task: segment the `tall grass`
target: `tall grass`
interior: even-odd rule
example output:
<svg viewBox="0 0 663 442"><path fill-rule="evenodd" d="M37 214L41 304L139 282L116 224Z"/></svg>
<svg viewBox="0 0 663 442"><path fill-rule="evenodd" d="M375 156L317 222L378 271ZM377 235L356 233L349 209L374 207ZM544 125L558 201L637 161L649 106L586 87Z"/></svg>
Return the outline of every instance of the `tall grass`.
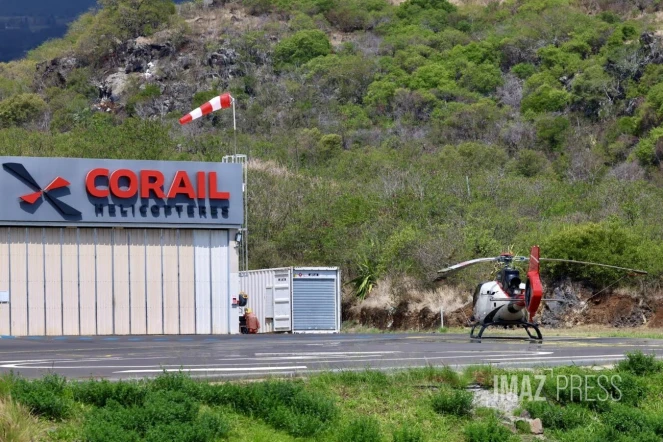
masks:
<svg viewBox="0 0 663 442"><path fill-rule="evenodd" d="M37 418L31 414L28 408L16 402L9 397L0 399L0 441L5 442L32 442L38 439L44 432L44 428Z"/></svg>

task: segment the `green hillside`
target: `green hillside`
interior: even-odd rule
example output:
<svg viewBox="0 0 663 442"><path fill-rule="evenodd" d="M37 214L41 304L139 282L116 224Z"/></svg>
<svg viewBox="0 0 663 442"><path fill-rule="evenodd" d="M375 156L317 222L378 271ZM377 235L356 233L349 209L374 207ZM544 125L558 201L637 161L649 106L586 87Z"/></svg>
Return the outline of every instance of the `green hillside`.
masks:
<svg viewBox="0 0 663 442"><path fill-rule="evenodd" d="M410 0L395 6L384 0L254 0L219 2L205 9L200 1L176 7L167 0L101 0L104 7L97 15L85 15L72 25L65 39L48 42L23 60L0 65L0 155L25 155L217 161L234 150L231 113L224 111L181 128L177 118L220 92L230 91L237 100L238 152L250 155L249 196L249 256L252 269L290 265L340 265L347 278L409 277L426 288L438 269L451 262L509 250L525 254L532 244L541 244L543 255L648 269L646 292L658 291L663 273L663 45L657 21L661 1L518 0L456 6L444 0ZM601 288L617 275L600 270L556 267L546 273L553 278L568 275ZM476 272L457 276L461 284L475 284Z"/></svg>

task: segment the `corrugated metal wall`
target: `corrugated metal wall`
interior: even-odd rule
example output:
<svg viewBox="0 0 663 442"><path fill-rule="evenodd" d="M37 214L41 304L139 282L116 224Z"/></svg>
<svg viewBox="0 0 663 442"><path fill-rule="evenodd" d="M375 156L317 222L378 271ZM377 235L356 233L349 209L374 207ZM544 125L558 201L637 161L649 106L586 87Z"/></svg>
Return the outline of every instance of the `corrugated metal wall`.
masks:
<svg viewBox="0 0 663 442"><path fill-rule="evenodd" d="M260 325L259 333L270 333L276 331L291 331L291 325L291 290L292 268L255 270L246 272L240 278L240 287L248 296L247 307L251 308L258 318ZM281 299L285 301L276 309L279 314L278 327L275 328L275 308L274 303L275 295L277 300Z"/></svg>
<svg viewBox="0 0 663 442"><path fill-rule="evenodd" d="M73 228L40 228L0 227L0 291L9 291L10 304L0 304L0 335L36 335L183 334L231 333L237 329L238 325L229 326L229 321L237 321L237 309L230 309L230 290L237 285L230 280L237 275L235 251L229 230Z"/></svg>

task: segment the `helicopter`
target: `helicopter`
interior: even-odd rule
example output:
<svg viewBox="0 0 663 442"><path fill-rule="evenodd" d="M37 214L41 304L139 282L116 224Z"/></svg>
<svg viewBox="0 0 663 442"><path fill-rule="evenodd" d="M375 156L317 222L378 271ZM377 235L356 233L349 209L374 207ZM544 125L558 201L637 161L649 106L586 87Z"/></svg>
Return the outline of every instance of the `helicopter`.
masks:
<svg viewBox="0 0 663 442"><path fill-rule="evenodd" d="M478 284L473 294L473 316L469 319L473 322L470 334L470 339L481 339L485 330L489 327L524 328L530 339L541 341L543 339L539 326L534 320L541 302L565 302L557 299L543 299L543 289L539 273L541 261L563 262L574 264L593 265L631 272L631 274L646 275L645 271L598 263L579 261L568 259L546 258L540 257L540 246L531 246L530 256L516 256L510 253L503 253L496 257L479 258L466 261L450 266L438 271L438 276L434 281L440 281L459 270L472 265L489 262L497 263L501 267L494 281L482 282ZM526 281L521 281L520 270L515 267L515 263L528 263L529 267L526 273ZM479 331L475 333L478 327Z"/></svg>

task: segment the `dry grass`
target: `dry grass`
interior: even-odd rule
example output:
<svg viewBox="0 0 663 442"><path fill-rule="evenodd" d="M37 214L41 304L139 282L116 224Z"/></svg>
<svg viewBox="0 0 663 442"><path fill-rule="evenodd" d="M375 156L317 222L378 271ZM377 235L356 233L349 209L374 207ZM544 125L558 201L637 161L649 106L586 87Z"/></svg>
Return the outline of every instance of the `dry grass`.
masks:
<svg viewBox="0 0 663 442"><path fill-rule="evenodd" d="M271 160L264 160L257 158L252 158L248 160L247 166L249 170L255 170L265 172L270 174L274 176L282 177L286 178L292 176L292 172L290 172L287 168L282 166Z"/></svg>
<svg viewBox="0 0 663 442"><path fill-rule="evenodd" d="M45 433L44 425L39 422L37 418L31 415L28 409L9 398L4 398L0 400L0 441L5 442L32 442L41 440Z"/></svg>
<svg viewBox="0 0 663 442"><path fill-rule="evenodd" d="M199 5L185 3L181 6L180 11L181 16L191 28L191 34L197 36L202 37L207 40L216 40L222 37L226 29L231 27L238 28L244 31L249 31L265 29L267 23L275 19L268 16L260 17L251 15L246 12L245 8L238 4L233 4L207 7L203 7Z"/></svg>
<svg viewBox="0 0 663 442"><path fill-rule="evenodd" d="M359 317L362 309L395 310L400 303L406 301L409 312L417 312L427 308L433 312L439 312L442 307L446 315L461 308L471 300L471 293L456 287L442 286L432 289L422 289L419 283L413 278L400 276L396 278L387 276L380 279L368 297L362 302L354 302L350 309L351 317ZM352 293L346 292L344 296L346 300L353 297ZM366 332L363 326L358 326L360 332Z"/></svg>
<svg viewBox="0 0 663 442"><path fill-rule="evenodd" d="M441 307L448 312L456 310L468 303L471 298L470 293L456 287L442 286L432 289L422 289L418 281L410 277L401 277L395 278L388 276L379 280L377 285L371 293L362 304L363 307L388 308L394 307L399 303L406 300L412 310L420 310L426 307L432 310L437 311Z"/></svg>

